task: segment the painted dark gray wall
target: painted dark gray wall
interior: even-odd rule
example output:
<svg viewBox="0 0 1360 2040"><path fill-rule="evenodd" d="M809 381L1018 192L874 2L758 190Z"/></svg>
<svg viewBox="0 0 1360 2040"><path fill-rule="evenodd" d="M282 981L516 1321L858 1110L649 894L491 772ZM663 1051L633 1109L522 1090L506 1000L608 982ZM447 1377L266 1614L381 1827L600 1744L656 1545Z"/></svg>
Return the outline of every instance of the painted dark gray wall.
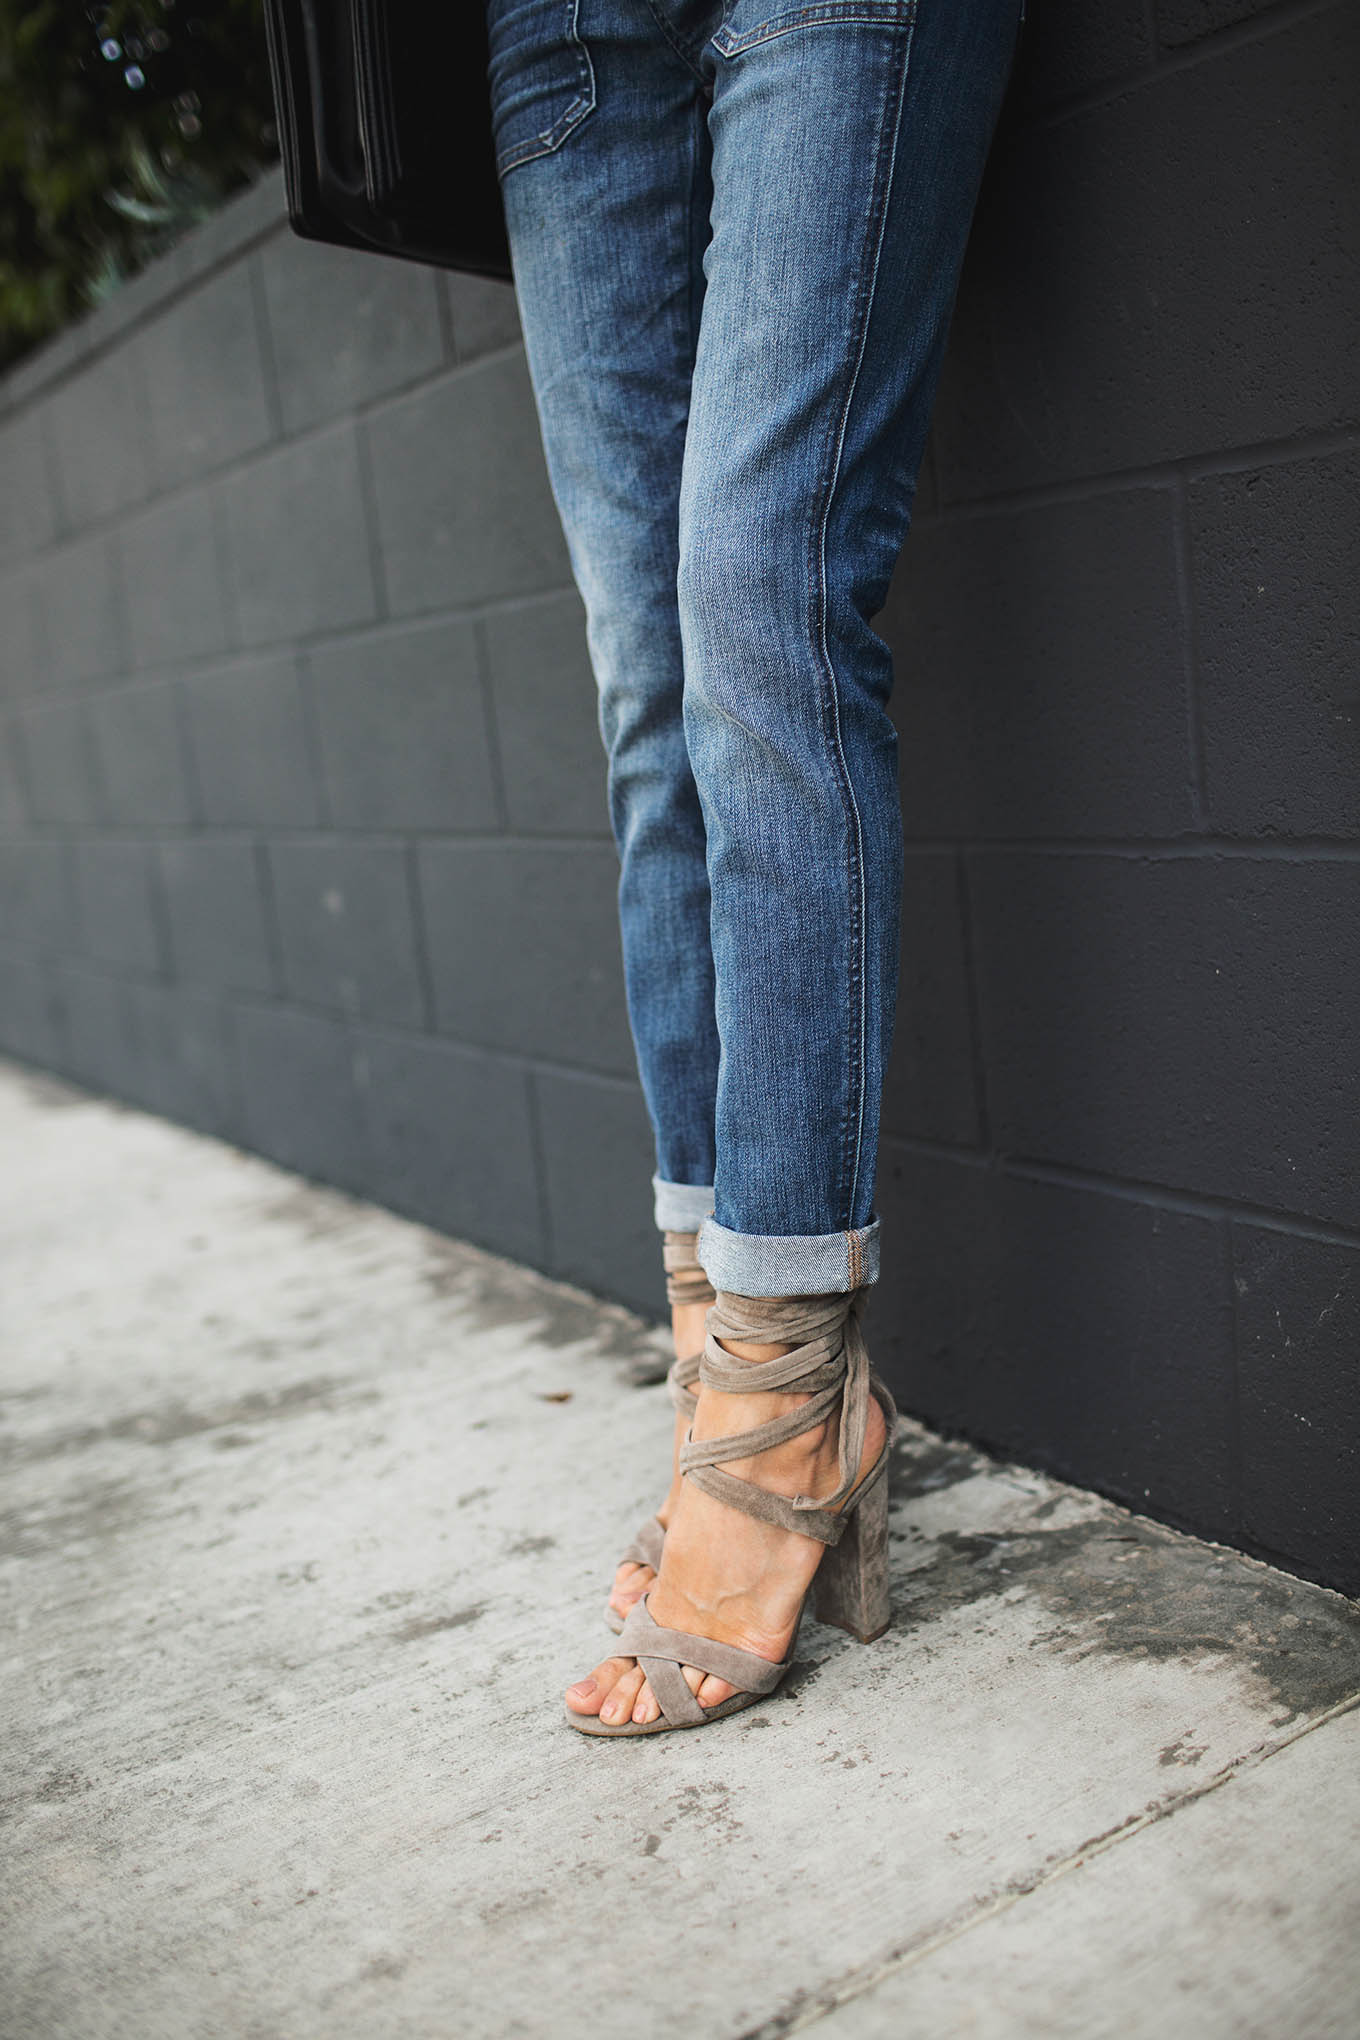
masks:
<svg viewBox="0 0 1360 2040"><path fill-rule="evenodd" d="M1244 0L1031 0L1031 28L976 224L913 535L890 602L908 841L902 1014L879 1189L889 1239L874 1344L910 1410L1351 1591L1360 1589L1360 673L1360 307L1356 302L1360 17L1350 4L1263 7ZM9 1051L647 1309L662 1302L646 1189L652 1160L623 1017L602 771L581 618L544 475L510 293L499 287L308 247L288 235L271 179L0 389L0 1040Z"/></svg>

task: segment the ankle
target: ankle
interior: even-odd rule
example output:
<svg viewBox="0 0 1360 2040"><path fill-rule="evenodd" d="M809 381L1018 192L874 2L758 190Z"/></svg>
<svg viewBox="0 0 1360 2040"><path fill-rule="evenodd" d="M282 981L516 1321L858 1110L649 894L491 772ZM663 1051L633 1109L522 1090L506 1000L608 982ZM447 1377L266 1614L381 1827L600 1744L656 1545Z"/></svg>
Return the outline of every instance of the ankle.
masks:
<svg viewBox="0 0 1360 2040"><path fill-rule="evenodd" d="M677 1358L687 1359L702 1350L705 1342L708 1305L703 1302L672 1304L671 1325Z"/></svg>
<svg viewBox="0 0 1360 2040"><path fill-rule="evenodd" d="M739 1342L719 1339L717 1343L722 1351L748 1363L755 1364L781 1357L795 1349L788 1343L778 1343L768 1344L743 1341Z"/></svg>

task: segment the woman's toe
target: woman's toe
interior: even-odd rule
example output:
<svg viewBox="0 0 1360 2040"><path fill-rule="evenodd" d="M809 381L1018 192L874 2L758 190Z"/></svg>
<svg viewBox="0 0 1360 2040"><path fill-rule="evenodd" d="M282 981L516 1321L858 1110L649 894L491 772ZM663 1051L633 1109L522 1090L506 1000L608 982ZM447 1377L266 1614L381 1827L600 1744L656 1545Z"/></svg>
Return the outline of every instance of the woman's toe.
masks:
<svg viewBox="0 0 1360 2040"><path fill-rule="evenodd" d="M631 1562L618 1568L610 1597L610 1606L624 1617L654 1582L656 1575L650 1567Z"/></svg>
<svg viewBox="0 0 1360 2040"><path fill-rule="evenodd" d="M700 1683L694 1688L698 1701L705 1707L713 1707L732 1697L737 1689L730 1684L713 1675L699 1675Z"/></svg>
<svg viewBox="0 0 1360 2040"><path fill-rule="evenodd" d="M645 1681L645 1676L640 1666L633 1662L630 1670L624 1673L600 1708L600 1721L612 1724L626 1722L630 1717L638 1695Z"/></svg>
<svg viewBox="0 0 1360 2040"><path fill-rule="evenodd" d="M635 1723L646 1725L660 1718L661 1710L648 1682L644 1681L640 1692L633 1706L632 1718Z"/></svg>
<svg viewBox="0 0 1360 2040"><path fill-rule="evenodd" d="M598 1715L623 1676L635 1666L635 1660L628 1658L612 1658L604 1661L586 1678L566 1690L565 1699L567 1705L573 1712L584 1715Z"/></svg>

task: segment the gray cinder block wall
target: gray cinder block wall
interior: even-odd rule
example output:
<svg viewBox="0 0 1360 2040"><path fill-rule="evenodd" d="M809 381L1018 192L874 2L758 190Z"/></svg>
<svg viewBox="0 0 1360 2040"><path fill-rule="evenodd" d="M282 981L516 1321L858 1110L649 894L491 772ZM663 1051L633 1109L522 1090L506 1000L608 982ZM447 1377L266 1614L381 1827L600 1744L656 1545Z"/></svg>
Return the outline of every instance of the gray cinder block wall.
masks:
<svg viewBox="0 0 1360 2040"><path fill-rule="evenodd" d="M1360 675L1360 364L1356 294L1360 17L1350 4L1262 7L1249 0L1031 0L1028 36L976 223L912 538L890 600L907 834L903 1001L879 1186L889 1245L873 1340L907 1407L936 1422L1335 1585L1360 1591ZM660 1310L647 1135L624 1022L601 764L579 606L546 485L509 290L304 245L287 233L274 177L0 386L0 1041L6 1050L604 1292Z"/></svg>

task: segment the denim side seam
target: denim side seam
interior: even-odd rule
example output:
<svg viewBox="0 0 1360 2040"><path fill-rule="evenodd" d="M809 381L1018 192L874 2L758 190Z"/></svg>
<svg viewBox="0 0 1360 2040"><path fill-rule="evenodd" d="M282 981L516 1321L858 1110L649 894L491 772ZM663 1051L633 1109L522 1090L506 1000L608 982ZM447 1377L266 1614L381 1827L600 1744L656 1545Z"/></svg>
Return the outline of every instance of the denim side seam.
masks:
<svg viewBox="0 0 1360 2040"><path fill-rule="evenodd" d="M868 221L873 256L854 311L859 326L854 359L825 480L820 514L813 528L810 571L813 635L827 685L823 712L829 700L831 749L852 829L849 863L851 917L848 1052L849 1082L842 1142L842 1169L849 1170L845 1214L852 1221L859 1189L867 1083L866 1058L867 1036L867 909L862 819L846 759L840 721L839 688L829 643L826 544L848 427L867 346L890 203L914 34L914 8L909 18L897 75L885 174L882 165L890 93L885 93L884 117L879 130L879 163L876 167L876 211ZM855 1099L853 1159L850 1154L852 1095Z"/></svg>

